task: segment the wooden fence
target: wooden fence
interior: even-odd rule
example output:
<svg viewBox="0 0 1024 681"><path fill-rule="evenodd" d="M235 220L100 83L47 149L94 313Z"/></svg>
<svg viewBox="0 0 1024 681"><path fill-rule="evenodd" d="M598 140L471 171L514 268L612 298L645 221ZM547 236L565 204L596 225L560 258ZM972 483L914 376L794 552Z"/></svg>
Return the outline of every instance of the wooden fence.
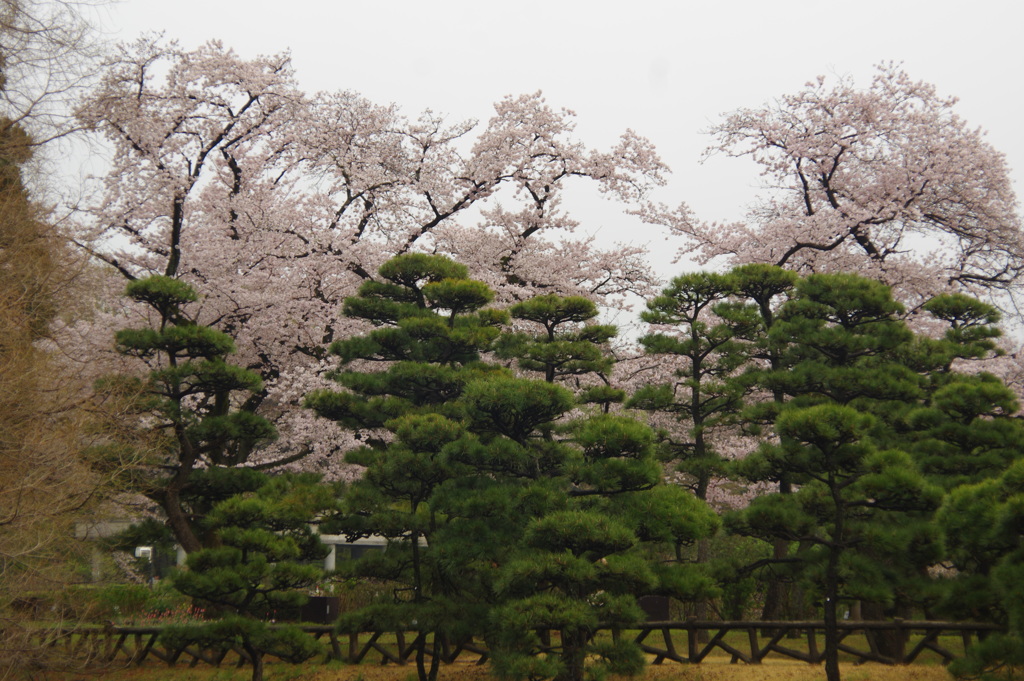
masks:
<svg viewBox="0 0 1024 681"><path fill-rule="evenodd" d="M650 622L628 630L601 628L615 638L631 636L656 665L668 662L698 664L720 650L734 663L759 664L769 656L789 658L813 664L823 662L824 622L703 621L694 620ZM961 656L978 637L1006 629L998 624L894 620L881 622L842 621L839 625L840 651L856 663L911 664L926 654L937 655L945 664ZM148 626L85 627L45 633L46 643L65 654L96 664L138 665L156 661L172 666L177 664L244 665L251 661L241 648L201 648L190 645L175 648L159 639L163 628ZM414 657L424 634L418 632L372 631L350 634L337 632L331 625L301 627L326 645L323 661L340 660L354 664L365 662L404 665ZM484 642L471 639L459 642L442 641L441 658L446 664L460 660L483 665L490 656ZM550 651L558 650L558 632L538 632ZM884 636L888 645L880 645Z"/></svg>
<svg viewBox="0 0 1024 681"><path fill-rule="evenodd" d="M700 663L717 649L729 654L731 662L758 664L771 655L817 664L824 662L824 623L820 621L778 622L756 622L746 621L722 622L689 620L685 622L648 622L640 629L635 639L646 653L654 656L652 664L660 664L667 660L683 663ZM909 664L915 662L927 651L937 654L944 664L962 656L973 641L992 632L1005 631L1005 626L984 623L907 621L897 619L893 621L870 622L862 621L843 621L838 624L840 641L839 649L857 663ZM726 637L733 632L740 632L742 644ZM894 651L879 652L891 646L892 640L897 642ZM889 639L890 646L880 646L882 637ZM677 642L685 642L684 650L677 646Z"/></svg>

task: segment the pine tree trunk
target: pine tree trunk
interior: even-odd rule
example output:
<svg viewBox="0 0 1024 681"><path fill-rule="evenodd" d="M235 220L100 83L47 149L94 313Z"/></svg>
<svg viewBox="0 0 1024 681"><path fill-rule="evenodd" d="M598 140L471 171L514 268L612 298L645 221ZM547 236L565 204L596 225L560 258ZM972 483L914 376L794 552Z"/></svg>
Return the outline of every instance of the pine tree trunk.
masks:
<svg viewBox="0 0 1024 681"><path fill-rule="evenodd" d="M436 681L440 665L440 661L441 640L438 633L434 632L430 646L430 653L431 659L428 666L427 659L428 640L429 633L424 631L417 644L416 660L417 670L417 674L419 681Z"/></svg>
<svg viewBox="0 0 1024 681"><path fill-rule="evenodd" d="M167 517L169 526L174 535L176 540L187 553L191 553L200 550L202 546L181 506L180 494L184 486L175 479L170 482L165 490L161 505Z"/></svg>
<svg viewBox="0 0 1024 681"><path fill-rule="evenodd" d="M787 607L787 602L791 594L785 583L775 575L771 575L768 579L761 616L762 621L777 621L786 619ZM777 560L785 558L788 554L789 544L787 540L777 539L772 542L773 550L772 557ZM775 630L763 630L763 636L774 636Z"/></svg>
<svg viewBox="0 0 1024 681"><path fill-rule="evenodd" d="M829 549L829 557L825 579L824 626L825 652L825 668L827 681L840 681L840 672L838 662L838 647L839 643L837 610L839 550L834 546Z"/></svg>
<svg viewBox="0 0 1024 681"><path fill-rule="evenodd" d="M706 538L697 541L697 563L701 565L707 565L709 561L710 551L710 540ZM694 614L698 621L705 621L709 619L709 604L707 598L698 598L694 605ZM700 629L697 633L697 639L699 643L707 643L709 640L709 632Z"/></svg>
<svg viewBox="0 0 1024 681"><path fill-rule="evenodd" d="M896 630L871 631L869 635L873 637L878 651L881 655L892 658L897 663L902 662L908 637L906 631ZM885 611L885 607L882 603L868 602L861 602L861 609L862 617L868 621L884 621L890 619L891 615Z"/></svg>
<svg viewBox="0 0 1024 681"><path fill-rule="evenodd" d="M779 578L772 576L769 580L766 592L765 601L762 612L762 620L782 620L792 616L793 607L790 601L792 597L792 590L787 588ZM772 558L780 561L789 555L789 540L776 539L772 541L773 553ZM779 484L779 494L792 494L792 484L784 477ZM781 402L782 398L776 395L776 401Z"/></svg>
<svg viewBox="0 0 1024 681"><path fill-rule="evenodd" d="M435 631L432 650L433 650L431 662L428 676L430 681L436 681L441 661L442 637Z"/></svg>
<svg viewBox="0 0 1024 681"><path fill-rule="evenodd" d="M200 550L202 546L187 516L182 507L181 494L188 484L188 480L195 465L196 457L193 447L181 424L177 424L174 428L179 449L177 469L174 474L168 482L164 490L162 506L168 518L168 524L182 548L188 553Z"/></svg>
<svg viewBox="0 0 1024 681"><path fill-rule="evenodd" d="M587 638L587 634L579 629L566 629L561 631L562 645L562 660L566 668L556 681L583 681L585 670L585 654Z"/></svg>
<svg viewBox="0 0 1024 681"><path fill-rule="evenodd" d="M842 497L835 475L830 472L828 482L834 506L833 513L834 522L831 541L828 547L828 558L825 575L824 625L825 651L825 668L827 681L840 681L840 672L838 660L839 635L837 614L839 585L839 568L840 556L845 539L845 511Z"/></svg>
<svg viewBox="0 0 1024 681"><path fill-rule="evenodd" d="M425 661L427 638L427 633L423 632L419 638L417 643L416 656L416 660L417 672L419 681L430 681L428 672Z"/></svg>
<svg viewBox="0 0 1024 681"><path fill-rule="evenodd" d="M253 670L252 672L251 681L263 681L264 673L264 658L262 653L251 646L247 645L245 649L251 657Z"/></svg>

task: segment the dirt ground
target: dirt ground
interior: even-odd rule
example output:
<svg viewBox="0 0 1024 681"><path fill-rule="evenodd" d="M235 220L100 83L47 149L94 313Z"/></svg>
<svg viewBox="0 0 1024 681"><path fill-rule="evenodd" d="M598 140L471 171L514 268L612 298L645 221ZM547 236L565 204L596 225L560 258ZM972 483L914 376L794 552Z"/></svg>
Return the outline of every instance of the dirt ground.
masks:
<svg viewBox="0 0 1024 681"><path fill-rule="evenodd" d="M610 681L824 681L824 668L786 660L769 660L760 665L729 664L725 662L706 662L699 665L666 664L648 667L644 675L631 680L626 677L611 677ZM265 681L416 681L416 671L413 665L308 665L297 666L271 663L266 668ZM248 668L238 669L233 667L211 668L166 667L159 665L146 665L145 667L98 671L92 674L79 672L73 676L47 675L45 681L92 681L97 678L106 681L248 681L252 670ZM893 667L869 663L864 665L842 664L843 681L951 681L952 677L942 666L920 665ZM492 681L488 668L464 662L441 667L438 681Z"/></svg>
<svg viewBox="0 0 1024 681"><path fill-rule="evenodd" d="M775 663L769 662L759 665L712 663L693 665L668 664L648 667L644 675L637 678L643 681L824 681L825 675L823 667L787 661ZM857 666L842 664L842 678L846 681L948 681L952 678L942 666L887 667L883 665L867 664ZM359 665L354 667L325 670L313 676L304 676L301 681L415 681L416 676L414 667L403 668ZM487 667L455 664L442 668L438 681L491 681ZM628 677L612 677L611 681L627 681Z"/></svg>

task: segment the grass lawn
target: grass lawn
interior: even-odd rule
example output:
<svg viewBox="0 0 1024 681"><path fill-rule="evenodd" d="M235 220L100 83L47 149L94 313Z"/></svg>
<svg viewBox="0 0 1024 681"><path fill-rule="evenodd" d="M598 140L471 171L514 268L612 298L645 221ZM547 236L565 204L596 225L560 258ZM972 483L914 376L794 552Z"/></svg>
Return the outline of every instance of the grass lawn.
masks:
<svg viewBox="0 0 1024 681"><path fill-rule="evenodd" d="M698 665L666 664L648 667L641 681L824 681L824 668L790 660L770 659L759 665L729 664L725 658L716 658ZM293 665L269 662L265 672L265 681L416 681L415 665L402 666L373 664L345 665L341 663ZM190 668L186 666L169 667L154 664L138 668L108 669L40 677L46 681L90 681L95 678L107 681L248 681L252 671L248 668ZM859 665L844 662L841 666L843 681L948 681L952 679L943 666L930 664L893 667L870 663ZM479 666L467 662L443 666L439 675L440 681L491 681L487 665ZM611 677L610 681L627 681L627 677Z"/></svg>
<svg viewBox="0 0 1024 681"><path fill-rule="evenodd" d="M730 664L728 654L717 648L699 665L681 664L669 661L657 666L650 665L641 679L645 681L819 681L825 678L824 667L773 655L759 665ZM33 677L42 681L90 681L97 678L106 681L248 681L251 675L249 666L236 668L230 656L222 667L214 668L203 665L192 668L185 664L169 667L155 660L140 667L115 666L127 664L122 660L111 667L68 674L51 674ZM415 665L381 665L376 654L360 665L349 665L339 662L293 665L268 660L265 673L265 681L416 681ZM842 673L844 681L948 681L952 679L935 653L927 652L914 665L895 667L872 663L856 665L847 654L843 654ZM490 681L488 665L476 665L472 654L455 663L441 667L440 681ZM741 650L750 651L745 632L730 632L724 640ZM806 651L806 639L782 639L780 646ZM945 647L959 653L960 646L957 637L944 637L939 640ZM848 643L858 648L867 648L863 635L849 636ZM686 650L685 632L676 632L675 642L677 650ZM381 643L394 643L394 634L381 637ZM648 643L661 647L661 638L651 637ZM918 637L913 637L908 646L913 646ZM613 676L611 681L624 681ZM819 636L818 646L824 646Z"/></svg>

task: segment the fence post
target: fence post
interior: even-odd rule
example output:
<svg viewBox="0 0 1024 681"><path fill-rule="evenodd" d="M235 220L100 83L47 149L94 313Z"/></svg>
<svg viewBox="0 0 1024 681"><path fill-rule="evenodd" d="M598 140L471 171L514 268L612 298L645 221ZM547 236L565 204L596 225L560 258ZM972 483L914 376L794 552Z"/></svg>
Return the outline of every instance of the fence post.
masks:
<svg viewBox="0 0 1024 681"><path fill-rule="evenodd" d="M686 622L688 650L687 658L689 662L693 663L699 656L698 647L698 630L695 625L696 620L696 616L688 616Z"/></svg>

